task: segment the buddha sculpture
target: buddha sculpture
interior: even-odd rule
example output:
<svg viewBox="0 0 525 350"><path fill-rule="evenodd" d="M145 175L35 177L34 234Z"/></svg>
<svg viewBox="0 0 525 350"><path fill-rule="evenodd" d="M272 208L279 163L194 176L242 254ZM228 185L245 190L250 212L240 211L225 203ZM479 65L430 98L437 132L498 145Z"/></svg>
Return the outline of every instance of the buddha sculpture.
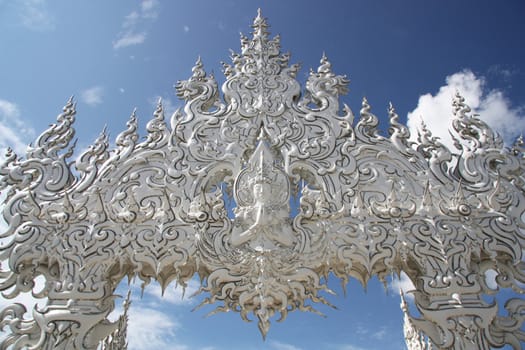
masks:
<svg viewBox="0 0 525 350"><path fill-rule="evenodd" d="M289 203L290 191L290 185L288 177L282 170L277 167L274 157L264 141L260 141L255 151L251 157L245 169L241 171L235 183L234 194L238 206L235 210L235 219L231 237L231 243L234 247L246 244L257 251L264 251L276 249L280 247L291 247L294 242L294 236L289 217L290 213Z"/></svg>

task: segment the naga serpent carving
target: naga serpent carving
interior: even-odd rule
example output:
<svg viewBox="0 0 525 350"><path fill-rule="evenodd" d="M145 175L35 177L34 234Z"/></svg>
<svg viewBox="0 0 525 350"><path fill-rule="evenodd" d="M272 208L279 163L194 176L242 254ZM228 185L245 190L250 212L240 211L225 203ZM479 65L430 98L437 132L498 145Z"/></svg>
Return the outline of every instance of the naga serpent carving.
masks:
<svg viewBox="0 0 525 350"><path fill-rule="evenodd" d="M166 122L161 101L157 106L143 142L139 142L134 112L111 151L106 130L73 162L75 105L70 99L55 123L38 137L22 158L9 150L0 171L0 187L8 192L3 212L8 228L2 235L0 289L8 299L31 291L36 298L47 298L47 306L32 310L32 317L25 318L26 307L16 303L2 310L0 325L9 332L0 348L65 349L125 348L125 314L117 323L106 320L114 305L114 290L124 277L138 277L146 284L155 278L164 288L174 282L184 285L197 274L202 281L203 304L217 304L215 311L236 311L244 319L255 318L264 337L272 319L296 310L317 312L311 304L327 302L320 292L329 290L326 282L330 274L346 282L353 277L365 285L373 275L384 281L389 275L404 272L415 284L414 299L421 316L405 315L405 335L410 349L488 349L509 344L519 350L524 339L525 301L520 297L506 301L504 314L482 297L510 288L522 294L525 281L524 249L525 173L524 143L520 137L510 149L483 121L474 116L458 92L453 101L455 151L448 149L422 124L416 141L411 141L409 130L400 121L392 105L388 110L390 125L387 136L378 134L378 120L364 98L357 122L348 106L339 104L339 97L347 92L348 79L335 73L324 54L319 67L308 76L304 91L296 78L300 66L289 64L289 55L281 53L279 37L269 38L267 21L259 13L253 22L253 37L241 37L241 53L232 55L232 65L224 64L223 100L214 77L206 73L199 59L190 78L177 84L177 94L186 104ZM492 290L484 277L489 269L497 273L497 288ZM42 276L46 282L42 290L34 291L35 278ZM290 198L299 198L299 208L290 208ZM229 213L225 199L236 202Z"/></svg>

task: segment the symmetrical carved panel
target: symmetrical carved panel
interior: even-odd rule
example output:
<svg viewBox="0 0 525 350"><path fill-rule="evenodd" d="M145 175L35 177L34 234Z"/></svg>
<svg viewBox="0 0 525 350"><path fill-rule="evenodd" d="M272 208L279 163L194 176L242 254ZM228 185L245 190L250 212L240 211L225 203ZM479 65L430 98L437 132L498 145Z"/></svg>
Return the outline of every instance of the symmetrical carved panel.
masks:
<svg viewBox="0 0 525 350"><path fill-rule="evenodd" d="M511 288L522 294L525 281L524 247L525 167L523 139L506 149L501 139L483 122L473 115L458 92L453 101L454 129L457 151L449 150L422 124L415 143L391 105L388 110L390 125L387 136L378 134L378 119L365 98L356 123L351 109L339 103L339 96L347 92L348 79L335 73L324 55L317 70L309 73L304 92L295 78L300 67L289 64L289 55L281 53L279 36L270 40L266 20L259 14L253 24L253 38L241 37L241 53L232 55L232 65L224 64L223 100L214 77L206 73L199 59L190 78L175 87L185 106L166 121L160 100L143 141L139 142L135 112L111 151L106 130L73 162L75 105L71 99L53 125L39 136L22 159L9 150L0 171L0 187L8 190L3 216L10 227L1 237L8 242L0 248L1 259L7 262L1 274L0 288L8 299L33 290L35 277L42 276L47 280L44 289L33 294L38 298L49 298L46 307L33 309L32 319L23 319L26 308L16 303L2 311L1 325L11 331L3 346L55 349L95 349L103 340L105 348L125 347L125 315L117 323L106 320L113 308L114 290L123 277L139 277L146 285L154 278L165 288L174 280L183 285L196 274L202 279L203 304L217 304L215 311L236 311L244 319L255 318L264 337L268 331L272 317L283 319L294 310L317 312L311 304L327 302L320 292L329 291L326 281L331 273L345 282L353 276L364 285L374 275L384 280L391 274L405 272L415 284L414 297L422 318L406 317L407 342L412 350L423 348L422 331L436 349L486 349L511 344L516 350L525 339L523 328L525 301L515 298L505 304L507 315L498 314L498 305L487 303L482 296L498 293L486 283L485 273L495 270L498 288ZM291 208L292 198L299 198L299 208ZM232 213L224 203L236 202Z"/></svg>

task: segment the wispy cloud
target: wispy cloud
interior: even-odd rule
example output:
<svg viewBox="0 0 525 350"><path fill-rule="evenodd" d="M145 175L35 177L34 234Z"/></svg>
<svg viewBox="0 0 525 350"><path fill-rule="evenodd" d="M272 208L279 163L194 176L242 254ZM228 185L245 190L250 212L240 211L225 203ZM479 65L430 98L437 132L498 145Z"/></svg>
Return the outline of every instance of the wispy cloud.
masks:
<svg viewBox="0 0 525 350"><path fill-rule="evenodd" d="M157 18L158 14L157 7L158 9L158 1L156 0L143 0L141 4L141 13L144 19L145 18L149 18L153 19Z"/></svg>
<svg viewBox="0 0 525 350"><path fill-rule="evenodd" d="M491 77L497 78L505 82L510 84L513 78L517 78L518 76L523 74L516 67L508 65L498 64L490 66L486 74Z"/></svg>
<svg viewBox="0 0 525 350"><path fill-rule="evenodd" d="M163 298L161 295L161 288L157 282L153 282L145 287L143 297L141 297L141 286L142 282L138 280L133 280L130 285L122 283L117 290L116 294L123 295L127 294L126 289L131 289L131 306L129 310L128 337L128 350L164 349L175 350L183 350L196 349L195 347L182 343L178 337L178 332L181 327L180 323L176 316L179 307L186 307L189 302L187 299L182 299L182 289L170 287L166 290ZM122 300L116 302L116 308L109 318L112 321L116 320L123 311ZM186 291L186 295L195 291L198 285L198 280L190 280L189 284ZM214 350L214 347L207 346L198 350Z"/></svg>
<svg viewBox="0 0 525 350"><path fill-rule="evenodd" d="M88 105L93 107L98 105L102 103L103 101L104 88L100 86L95 86L90 88L86 89L81 92L81 100Z"/></svg>
<svg viewBox="0 0 525 350"><path fill-rule="evenodd" d="M117 49L125 47L130 46L141 44L146 40L146 32L137 33L129 32L130 33L126 33L113 43L113 49Z"/></svg>
<svg viewBox="0 0 525 350"><path fill-rule="evenodd" d="M356 338L360 340L360 342L367 341L371 339L381 341L388 337L391 333L388 327L382 326L378 328L375 324L366 326L360 323L353 327L353 331L356 336ZM332 347L335 350L359 350L363 348L353 344L340 344Z"/></svg>
<svg viewBox="0 0 525 350"><path fill-rule="evenodd" d="M46 0L23 0L18 2L18 14L21 24L25 27L32 30L39 31L44 31L54 29L55 25L54 23L55 21L54 16L48 11Z"/></svg>
<svg viewBox="0 0 525 350"><path fill-rule="evenodd" d="M159 349L175 349L173 345L176 339L176 331L181 325L172 317L158 310L148 307L134 307L132 304L129 314L128 334L129 350L136 350ZM184 346L177 349L188 349Z"/></svg>
<svg viewBox="0 0 525 350"><path fill-rule="evenodd" d="M409 298L413 298L413 294L409 292L416 290L414 285L407 275L403 272L402 271L398 279L396 276L391 282L388 287L390 291L392 291L395 295L399 295L401 290L405 296Z"/></svg>
<svg viewBox="0 0 525 350"><path fill-rule="evenodd" d="M385 338L387 336L388 332L386 327L382 327L377 331L373 332L371 335L374 339L381 340Z"/></svg>
<svg viewBox="0 0 525 350"><path fill-rule="evenodd" d="M0 99L0 157L4 156L7 147L11 147L18 155L23 155L27 147L27 144L31 141L26 138L32 138L34 131L26 122L22 120L20 110L17 104L6 100Z"/></svg>
<svg viewBox="0 0 525 350"><path fill-rule="evenodd" d="M113 48L117 50L125 47L142 44L147 38L147 31L145 27L146 23L155 20L158 16L158 0L143 0L139 8L133 11L125 17L122 25L122 29L117 36L116 40L113 41Z"/></svg>
<svg viewBox="0 0 525 350"><path fill-rule="evenodd" d="M289 344L284 343L276 341L271 341L270 344L272 349L277 350L302 350L302 348Z"/></svg>
<svg viewBox="0 0 525 350"><path fill-rule="evenodd" d="M336 349L338 350L369 350L362 347L357 346L348 344L344 344L346 345L341 345L341 346Z"/></svg>
<svg viewBox="0 0 525 350"><path fill-rule="evenodd" d="M525 108L512 108L510 101L504 95L502 91L487 88L484 76L476 76L471 70L465 70L446 77L446 85L441 86L435 96L429 93L419 97L418 105L413 111L408 113L408 119L407 123L414 140L422 118L433 135L441 138L441 142L448 146L451 150L455 150L452 139L448 132L453 117L452 112L452 98L458 90L465 99L465 102L471 107L474 113L479 114L479 118L483 120L503 137L506 142L510 143L525 130Z"/></svg>

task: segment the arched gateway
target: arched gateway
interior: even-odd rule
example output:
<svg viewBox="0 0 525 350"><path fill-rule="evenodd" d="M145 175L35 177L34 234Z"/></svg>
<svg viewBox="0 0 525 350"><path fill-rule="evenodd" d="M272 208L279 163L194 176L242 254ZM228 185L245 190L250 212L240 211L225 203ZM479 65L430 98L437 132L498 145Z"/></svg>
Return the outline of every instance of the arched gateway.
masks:
<svg viewBox="0 0 525 350"><path fill-rule="evenodd" d="M346 282L351 276L365 285L373 275L383 279L392 273L405 272L415 285L414 298L421 318L405 317L405 333L409 349L487 349L508 344L519 350L524 334L525 300L510 299L498 315L498 305L485 302L483 296L499 293L486 284L485 273L494 270L498 286L522 292L525 279L524 247L525 161L521 137L510 150L485 123L473 116L459 93L453 100L453 130L458 152L449 151L422 125L416 142L409 141L409 130L399 122L393 107L389 107L390 127L387 136L377 134L378 120L364 99L357 122L349 107L339 105L339 96L347 91L348 80L334 73L326 56L317 70L310 73L303 93L295 77L300 67L288 64L289 56L280 52L279 37L269 39L266 21L259 14L253 23L253 38L241 37L241 53L232 55L233 65L224 64L223 101L214 77L206 74L199 59L190 78L177 84L177 95L186 102L184 110L175 112L168 127L160 101L147 130L147 139L139 144L135 114L131 116L126 130L116 138L116 149L109 151L106 131L75 162L71 162L75 104L69 101L55 123L38 137L21 159L10 150L1 169L1 187L8 190L3 214L9 226L0 253L3 261L0 288L8 299L31 290L38 275L46 278L45 288L35 297L48 298L46 307L33 309L32 319L24 319L25 307L17 303L2 310L1 324L10 331L2 347L46 349L88 349L125 347L125 316L116 324L106 320L114 305L113 291L123 278L136 276L146 282L156 278L163 287L175 281L183 285L197 273L203 281L201 290L209 296L204 302L217 305L217 311L237 311L243 319L253 314L263 336L269 331L270 318L297 310L312 311L311 302L326 303L319 292L327 289L327 275L332 274ZM291 216L290 197L300 196L300 205ZM233 198L236 206L228 216L224 198Z"/></svg>

